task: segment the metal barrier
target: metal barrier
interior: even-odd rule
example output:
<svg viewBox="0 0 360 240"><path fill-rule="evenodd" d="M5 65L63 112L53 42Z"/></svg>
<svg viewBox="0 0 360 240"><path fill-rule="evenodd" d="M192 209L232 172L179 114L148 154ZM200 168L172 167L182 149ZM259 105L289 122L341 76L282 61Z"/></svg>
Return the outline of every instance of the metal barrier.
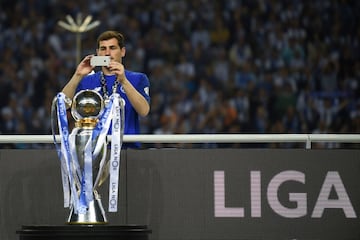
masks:
<svg viewBox="0 0 360 240"><path fill-rule="evenodd" d="M267 143L292 142L305 143L306 149L311 149L311 144L315 142L327 142L350 143L360 143L360 134L141 134L137 135L124 135L123 141L126 142L159 143ZM54 143L54 136L50 135L0 135L0 143ZM56 142L60 142L60 136L56 134L55 139Z"/></svg>

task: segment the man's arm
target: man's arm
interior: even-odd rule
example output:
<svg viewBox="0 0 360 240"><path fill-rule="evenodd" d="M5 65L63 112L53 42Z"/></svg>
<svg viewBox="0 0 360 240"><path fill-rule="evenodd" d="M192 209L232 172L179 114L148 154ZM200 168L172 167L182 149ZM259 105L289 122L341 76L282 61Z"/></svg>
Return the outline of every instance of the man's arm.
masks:
<svg viewBox="0 0 360 240"><path fill-rule="evenodd" d="M115 61L111 61L109 65L109 69L111 73L116 74L117 78L117 80L122 86L130 102L136 111L140 116L147 116L150 110L150 106L149 104L142 94L138 92L134 86L128 80L125 75L125 70L124 65L120 63Z"/></svg>
<svg viewBox="0 0 360 240"><path fill-rule="evenodd" d="M140 116L147 116L150 110L150 106L148 102L134 87L128 80L128 79L124 78L126 79L122 80L121 84L129 100L136 111Z"/></svg>
<svg viewBox="0 0 360 240"><path fill-rule="evenodd" d="M74 97L76 89L79 83L83 77L84 76L75 73L74 74L67 84L66 84L62 90L62 91L68 98L72 99Z"/></svg>
<svg viewBox="0 0 360 240"><path fill-rule="evenodd" d="M90 58L94 55L88 55L81 61L76 70L74 74L67 84L66 84L62 90L62 91L67 97L71 99L74 97L76 89L78 85L84 76L88 74L95 68L90 65Z"/></svg>

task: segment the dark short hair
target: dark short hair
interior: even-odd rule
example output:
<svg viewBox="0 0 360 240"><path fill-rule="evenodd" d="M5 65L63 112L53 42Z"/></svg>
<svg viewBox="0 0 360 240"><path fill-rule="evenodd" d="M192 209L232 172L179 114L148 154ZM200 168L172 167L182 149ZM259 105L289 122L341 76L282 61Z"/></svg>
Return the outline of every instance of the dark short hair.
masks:
<svg viewBox="0 0 360 240"><path fill-rule="evenodd" d="M120 48L123 48L125 45L125 40L124 36L120 32L114 31L106 31L102 33L101 33L98 38L97 41L97 48L99 48L100 41L108 40L114 38L116 38L118 42Z"/></svg>

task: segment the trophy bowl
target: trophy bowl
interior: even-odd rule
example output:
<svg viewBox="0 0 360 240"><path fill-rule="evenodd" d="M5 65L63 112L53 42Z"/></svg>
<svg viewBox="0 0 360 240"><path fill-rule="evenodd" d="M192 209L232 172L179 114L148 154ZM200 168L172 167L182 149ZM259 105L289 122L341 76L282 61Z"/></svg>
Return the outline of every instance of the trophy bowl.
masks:
<svg viewBox="0 0 360 240"><path fill-rule="evenodd" d="M92 129L94 128L96 124L98 119L104 108L104 102L102 96L97 92L93 90L82 90L74 96L71 108L71 113L73 117L76 122L76 127L84 128L88 127Z"/></svg>

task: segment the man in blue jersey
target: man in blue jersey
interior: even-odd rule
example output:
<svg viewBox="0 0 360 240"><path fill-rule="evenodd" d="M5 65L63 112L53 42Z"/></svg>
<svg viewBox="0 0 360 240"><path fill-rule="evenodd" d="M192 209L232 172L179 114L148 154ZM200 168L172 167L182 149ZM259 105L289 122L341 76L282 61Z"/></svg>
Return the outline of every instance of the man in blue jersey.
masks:
<svg viewBox="0 0 360 240"><path fill-rule="evenodd" d="M140 130L139 121L139 116L147 116L150 110L150 103L149 88L150 84L147 76L143 73L129 71L125 69L122 60L126 52L124 40L124 36L120 33L115 31L106 31L98 36L96 54L99 56L110 56L110 62L108 66L102 66L100 71L93 73L95 67L90 65L90 59L95 55L88 55L79 63L73 76L65 86L62 91L68 98L72 99L79 90L89 89L97 90L106 100L115 90L125 101L125 119L124 134L138 134ZM123 147L138 147L140 144L127 144Z"/></svg>

